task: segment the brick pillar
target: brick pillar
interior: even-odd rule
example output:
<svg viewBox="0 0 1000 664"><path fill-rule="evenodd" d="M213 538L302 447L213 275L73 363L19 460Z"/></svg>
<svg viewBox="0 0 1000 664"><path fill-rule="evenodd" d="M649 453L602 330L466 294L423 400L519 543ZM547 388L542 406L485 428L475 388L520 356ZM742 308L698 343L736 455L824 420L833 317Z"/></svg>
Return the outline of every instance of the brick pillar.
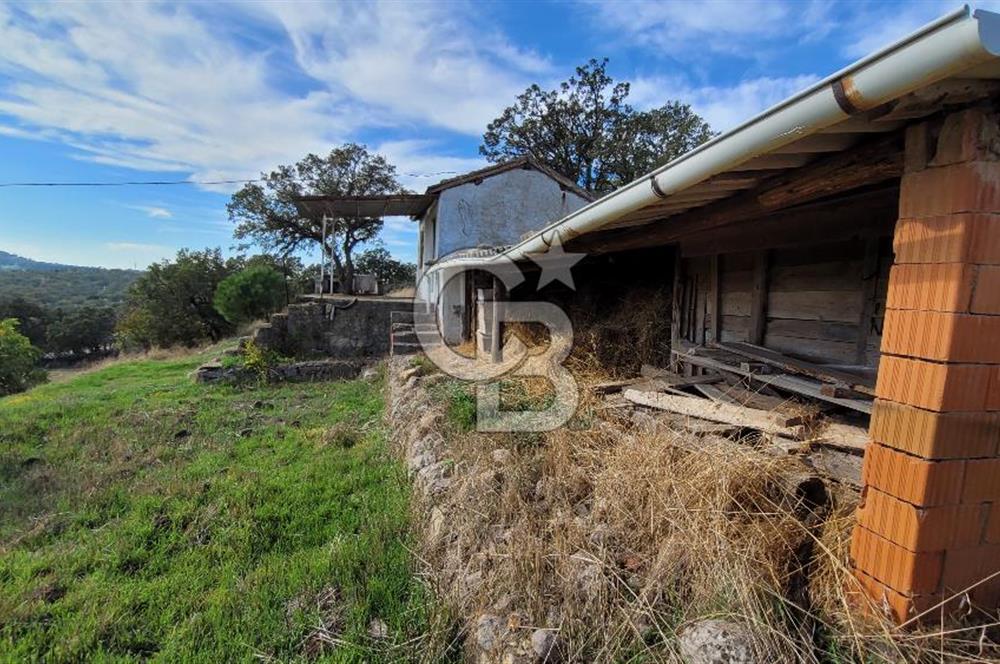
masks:
<svg viewBox="0 0 1000 664"><path fill-rule="evenodd" d="M950 115L941 122L911 126L906 135L906 170L901 183L899 215L894 238L895 260L890 276L875 402L863 472L864 487L850 550L855 574L869 594L901 622L1000 570L1000 320L1000 118L985 110L971 109ZM1000 607L1000 581L998 577L969 591L971 602L987 608Z"/></svg>

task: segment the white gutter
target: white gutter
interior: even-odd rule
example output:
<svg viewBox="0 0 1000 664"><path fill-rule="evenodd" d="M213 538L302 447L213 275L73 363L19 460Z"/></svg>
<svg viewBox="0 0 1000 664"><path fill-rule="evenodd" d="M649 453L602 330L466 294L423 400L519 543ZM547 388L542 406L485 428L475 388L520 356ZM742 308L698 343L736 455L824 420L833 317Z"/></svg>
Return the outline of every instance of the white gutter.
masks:
<svg viewBox="0 0 1000 664"><path fill-rule="evenodd" d="M596 230L619 218L759 156L840 122L854 114L871 109L928 85L996 58L1000 53L1000 14L978 10L973 14L967 5L887 47L845 68L739 126L541 230L493 259L524 260L527 254L545 252L557 233L563 242L582 234Z"/></svg>

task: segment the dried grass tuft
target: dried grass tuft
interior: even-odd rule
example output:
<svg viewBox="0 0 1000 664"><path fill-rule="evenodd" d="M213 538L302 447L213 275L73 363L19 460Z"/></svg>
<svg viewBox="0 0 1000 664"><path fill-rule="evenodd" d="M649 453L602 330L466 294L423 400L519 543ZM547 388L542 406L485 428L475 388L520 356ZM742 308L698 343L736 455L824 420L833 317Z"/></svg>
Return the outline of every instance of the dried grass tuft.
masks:
<svg viewBox="0 0 1000 664"><path fill-rule="evenodd" d="M794 457L770 455L739 441L708 437L699 439L667 427L628 423L621 428L596 419L585 429L564 428L544 434L491 434L451 431L445 444L454 470L449 491L424 505L429 526L421 556L438 592L457 613L471 621L485 612L501 617L514 633L544 627L557 630L569 661L677 660L677 633L690 621L711 616L728 618L747 625L760 661L832 661L882 658L893 661L952 660L985 661L999 652L988 633L981 649L963 633L954 638L940 630L900 632L853 609L846 555L853 505L850 494L836 496L831 506L804 504L798 483L803 467Z"/></svg>

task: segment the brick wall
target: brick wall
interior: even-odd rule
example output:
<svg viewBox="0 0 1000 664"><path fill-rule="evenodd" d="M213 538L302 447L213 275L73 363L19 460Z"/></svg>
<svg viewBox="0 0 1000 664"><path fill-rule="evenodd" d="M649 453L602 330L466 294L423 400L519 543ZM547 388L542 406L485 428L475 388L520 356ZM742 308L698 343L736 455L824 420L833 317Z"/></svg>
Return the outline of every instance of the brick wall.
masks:
<svg viewBox="0 0 1000 664"><path fill-rule="evenodd" d="M942 121L911 126L907 131L906 171L901 182L899 213L894 239L895 262L891 270L874 411L870 428L871 442L865 456L862 500L850 549L855 575L874 600L901 622L953 596L947 607L958 606L966 590L971 601L987 609L1000 607L1000 576L978 584L1000 570L1000 160L1000 118L983 109L970 109L950 115Z"/></svg>

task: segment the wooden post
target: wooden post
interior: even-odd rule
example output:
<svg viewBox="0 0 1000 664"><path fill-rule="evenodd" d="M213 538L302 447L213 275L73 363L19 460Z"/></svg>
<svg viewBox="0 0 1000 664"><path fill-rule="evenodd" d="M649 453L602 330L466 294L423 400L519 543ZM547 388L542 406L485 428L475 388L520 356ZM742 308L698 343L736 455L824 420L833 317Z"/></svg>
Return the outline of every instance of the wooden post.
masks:
<svg viewBox="0 0 1000 664"><path fill-rule="evenodd" d="M717 253L710 257L709 270L709 285L708 300L709 326L706 334L707 340L715 342L720 341L721 321L720 286L720 257Z"/></svg>
<svg viewBox="0 0 1000 664"><path fill-rule="evenodd" d="M751 313L748 334L749 343L761 345L763 341L765 332L766 318L768 255L766 249L755 253Z"/></svg>
<svg viewBox="0 0 1000 664"><path fill-rule="evenodd" d="M861 315L859 321L856 351L856 363L860 365L866 364L866 360L868 341L871 330L877 292L879 268L879 238L873 235L866 237L864 258L862 272L864 298Z"/></svg>
<svg viewBox="0 0 1000 664"><path fill-rule="evenodd" d="M681 256L680 247L677 245L674 255L674 269L672 291L671 332L671 350L674 351L678 350L680 346L680 329L682 318L683 288L681 281ZM671 353L671 361L672 369L677 370L679 363L677 354Z"/></svg>
<svg viewBox="0 0 1000 664"><path fill-rule="evenodd" d="M494 278L491 330L491 358L494 363L500 363L502 360L502 349L501 328L500 323L503 292L503 284L499 279Z"/></svg>

